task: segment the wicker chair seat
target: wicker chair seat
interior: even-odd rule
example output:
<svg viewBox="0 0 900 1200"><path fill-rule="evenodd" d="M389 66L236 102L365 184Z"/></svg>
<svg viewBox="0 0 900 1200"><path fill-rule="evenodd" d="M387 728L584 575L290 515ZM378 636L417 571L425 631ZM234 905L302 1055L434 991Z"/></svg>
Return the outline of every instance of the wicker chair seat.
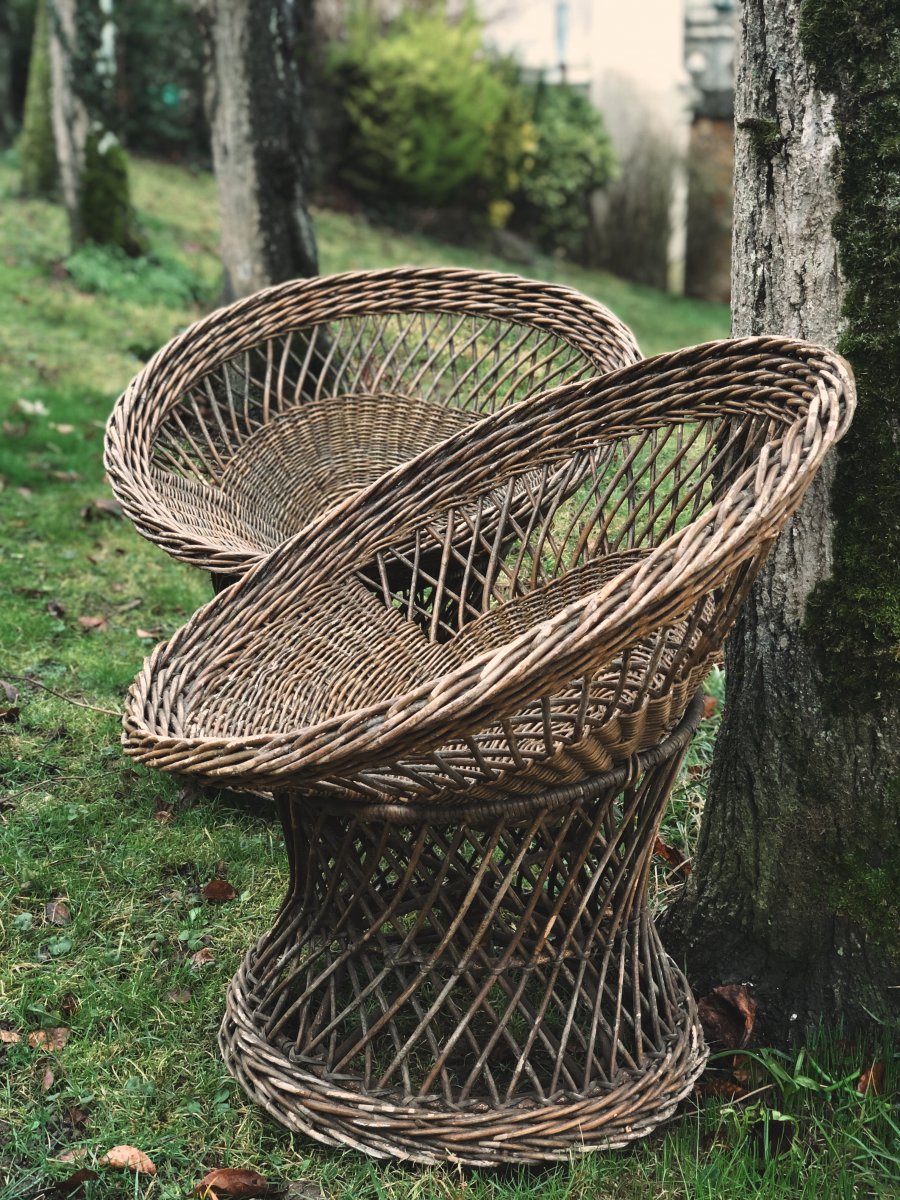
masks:
<svg viewBox="0 0 900 1200"><path fill-rule="evenodd" d="M562 781L589 764L599 771L646 746L675 723L721 641L772 538L801 496L822 454L843 428L850 390L842 361L802 344L750 338L657 357L588 384L565 388L495 414L386 475L278 550L245 581L199 613L145 669L129 701L125 744L134 755L164 768L229 779L235 785L307 787L365 794L461 800L515 789L514 775ZM568 481L593 465L597 473L575 492ZM485 498L493 516L484 535Z"/></svg>
<svg viewBox="0 0 900 1200"><path fill-rule="evenodd" d="M238 576L332 504L475 419L561 383L589 377L638 360L641 354L629 329L603 306L569 289L490 272L405 268L293 281L242 300L199 321L161 350L121 396L108 422L105 461L113 491L140 532L174 556L227 578Z"/></svg>

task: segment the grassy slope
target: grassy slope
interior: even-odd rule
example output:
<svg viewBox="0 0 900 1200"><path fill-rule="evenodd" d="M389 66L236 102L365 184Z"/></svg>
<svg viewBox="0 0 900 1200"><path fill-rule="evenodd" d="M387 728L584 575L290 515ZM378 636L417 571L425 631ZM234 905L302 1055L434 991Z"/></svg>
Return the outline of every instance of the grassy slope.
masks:
<svg viewBox="0 0 900 1200"><path fill-rule="evenodd" d="M243 802L179 796L172 780L130 767L120 754L116 716L77 707L20 680L22 718L0 726L0 1028L22 1032L65 1024L73 1031L64 1050L44 1055L22 1043L0 1048L0 1197L17 1197L72 1170L55 1157L68 1146L85 1146L89 1163L117 1142L140 1145L159 1165L154 1181L107 1174L93 1195L180 1198L210 1166L250 1166L275 1179L319 1181L328 1196L379 1197L717 1197L887 1194L886 1165L874 1156L884 1132L884 1101L856 1098L850 1086L826 1093L788 1083L770 1094L796 1117L798 1135L782 1155L765 1155L758 1109L689 1111L679 1125L626 1155L602 1155L548 1172L463 1177L449 1170L410 1172L327 1151L290 1136L243 1099L219 1060L214 1041L225 987L250 939L271 918L285 881L281 835L270 816ZM152 282L107 275L107 297L84 294L55 265L65 253L64 220L57 207L13 200L15 172L0 162L0 476L0 589L0 678L33 674L49 688L113 711L155 637L167 635L209 594L208 582L141 541L127 525L88 507L105 494L101 460L102 425L114 397L146 356L198 311L151 300ZM183 263L213 291L217 275L215 200L210 178L143 164L135 173L137 203L157 253ZM728 325L724 309L672 299L560 264L543 263L535 270L598 295L633 325L646 352L724 335ZM381 233L359 220L319 213L323 270L412 262L471 263L463 252L427 241ZM668 839L685 842L697 822L697 781L685 785L669 822ZM240 895L231 905L202 905L197 890L221 864ZM62 928L46 921L45 904L63 896L74 920ZM189 955L208 946L215 960L196 972ZM103 616L106 629L85 632L78 616ZM712 728L698 738L697 764L707 760ZM23 413L18 400L45 405L47 415ZM844 1066L854 1080L863 1061L860 1050Z"/></svg>

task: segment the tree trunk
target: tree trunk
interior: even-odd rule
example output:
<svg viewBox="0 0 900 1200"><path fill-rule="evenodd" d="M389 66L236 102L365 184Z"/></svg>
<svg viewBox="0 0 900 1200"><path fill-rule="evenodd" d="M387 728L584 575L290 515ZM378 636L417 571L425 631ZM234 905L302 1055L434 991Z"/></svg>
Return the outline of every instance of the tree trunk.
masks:
<svg viewBox="0 0 900 1200"><path fill-rule="evenodd" d="M7 4L0 4L0 147L8 146L13 140L14 128L13 105L12 24L10 9Z"/></svg>
<svg viewBox="0 0 900 1200"><path fill-rule="evenodd" d="M298 63L304 39L311 32L311 0L263 0L249 5L245 0L195 0L207 47L207 110L211 128L214 167L218 185L225 298L231 299L289 278L315 274L318 270L315 237L306 199L311 129Z"/></svg>
<svg viewBox="0 0 900 1200"><path fill-rule="evenodd" d="M900 851L896 842L900 799L900 681L897 669L900 599L897 477L900 466L900 225L900 171L878 151L879 128L892 129L890 114L900 95L900 68L888 58L899 20L889 0L873 0L864 17L828 0L745 0L736 99L735 201L732 293L734 334L786 333L835 346L849 356L860 389L857 420L837 455L828 460L802 507L778 542L726 646L726 707L689 891L667 917L670 936L701 991L725 981L751 981L757 988L763 1037L786 1042L821 1019L843 1018L846 1027L862 1028L898 1009L900 974ZM879 77L890 82L881 95L867 81ZM877 595L882 612L868 607L866 597Z"/></svg>
<svg viewBox="0 0 900 1200"><path fill-rule="evenodd" d="M53 124L62 191L70 227L70 238L73 248L85 241L114 245L133 254L141 249L134 235L126 157L113 130L115 110L115 24L113 18L113 0L51 0L50 56L52 69Z"/></svg>
<svg viewBox="0 0 900 1200"><path fill-rule="evenodd" d="M49 0L38 0L35 16L35 26L32 40L22 133L19 140L19 149L21 164L21 190L23 195L51 199L56 196L58 189L58 172L51 104L51 75L49 25Z"/></svg>

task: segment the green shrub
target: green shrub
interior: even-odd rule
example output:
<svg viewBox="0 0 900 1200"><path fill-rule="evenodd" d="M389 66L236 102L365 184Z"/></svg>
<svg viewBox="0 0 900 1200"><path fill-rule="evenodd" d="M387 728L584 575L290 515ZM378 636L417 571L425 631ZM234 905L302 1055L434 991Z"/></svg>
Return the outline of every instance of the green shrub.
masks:
<svg viewBox="0 0 900 1200"><path fill-rule="evenodd" d="M518 169L528 142L529 130L521 95L483 49L481 24L470 14L450 25L441 7L424 12L406 12L385 32L378 35L370 19L360 12L352 19L347 43L336 52L333 63L335 85L341 95L350 126L349 148L339 171L354 189L369 197L422 205L459 205L486 213L490 205L507 197L518 183Z"/></svg>
<svg viewBox="0 0 900 1200"><path fill-rule="evenodd" d="M514 210L513 225L550 252L561 249L576 259L584 257L591 226L590 202L592 193L607 184L612 176L615 163L614 152L601 115L582 91L563 85L553 86L539 85L531 90L533 121L536 137L534 152L524 164L519 187L513 198Z"/></svg>
<svg viewBox="0 0 900 1200"><path fill-rule="evenodd" d="M188 267L178 261L150 256L131 258L116 246L84 244L66 259L65 266L74 284L82 291L102 294L112 299L135 301L178 308L209 299L206 287Z"/></svg>

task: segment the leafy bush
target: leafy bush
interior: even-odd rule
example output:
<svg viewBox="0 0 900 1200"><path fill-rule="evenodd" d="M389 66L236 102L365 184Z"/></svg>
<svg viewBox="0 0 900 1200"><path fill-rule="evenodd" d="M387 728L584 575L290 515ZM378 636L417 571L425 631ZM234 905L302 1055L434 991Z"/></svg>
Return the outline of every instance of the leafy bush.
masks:
<svg viewBox="0 0 900 1200"><path fill-rule="evenodd" d="M208 299L205 286L189 268L176 260L148 256L132 259L117 247L88 244L76 250L64 263L73 282L82 291L102 294L110 298L176 307L182 307Z"/></svg>
<svg viewBox="0 0 900 1200"><path fill-rule="evenodd" d="M518 168L528 143L529 128L520 93L496 67L482 46L481 26L471 14L451 25L440 8L422 12L406 11L385 33L378 35L370 19L360 10L351 22L347 43L336 52L333 62L335 86L341 95L350 127L348 150L340 169L345 180L366 196L423 205L460 205L486 212L491 202L504 199L516 185Z"/></svg>
<svg viewBox="0 0 900 1200"><path fill-rule="evenodd" d="M591 224L591 195L608 183L614 170L615 156L602 117L582 91L564 85L552 86L539 85L531 91L536 144L533 154L525 162L518 191L513 197L514 211L513 224L550 252L561 249L575 258L584 257Z"/></svg>

